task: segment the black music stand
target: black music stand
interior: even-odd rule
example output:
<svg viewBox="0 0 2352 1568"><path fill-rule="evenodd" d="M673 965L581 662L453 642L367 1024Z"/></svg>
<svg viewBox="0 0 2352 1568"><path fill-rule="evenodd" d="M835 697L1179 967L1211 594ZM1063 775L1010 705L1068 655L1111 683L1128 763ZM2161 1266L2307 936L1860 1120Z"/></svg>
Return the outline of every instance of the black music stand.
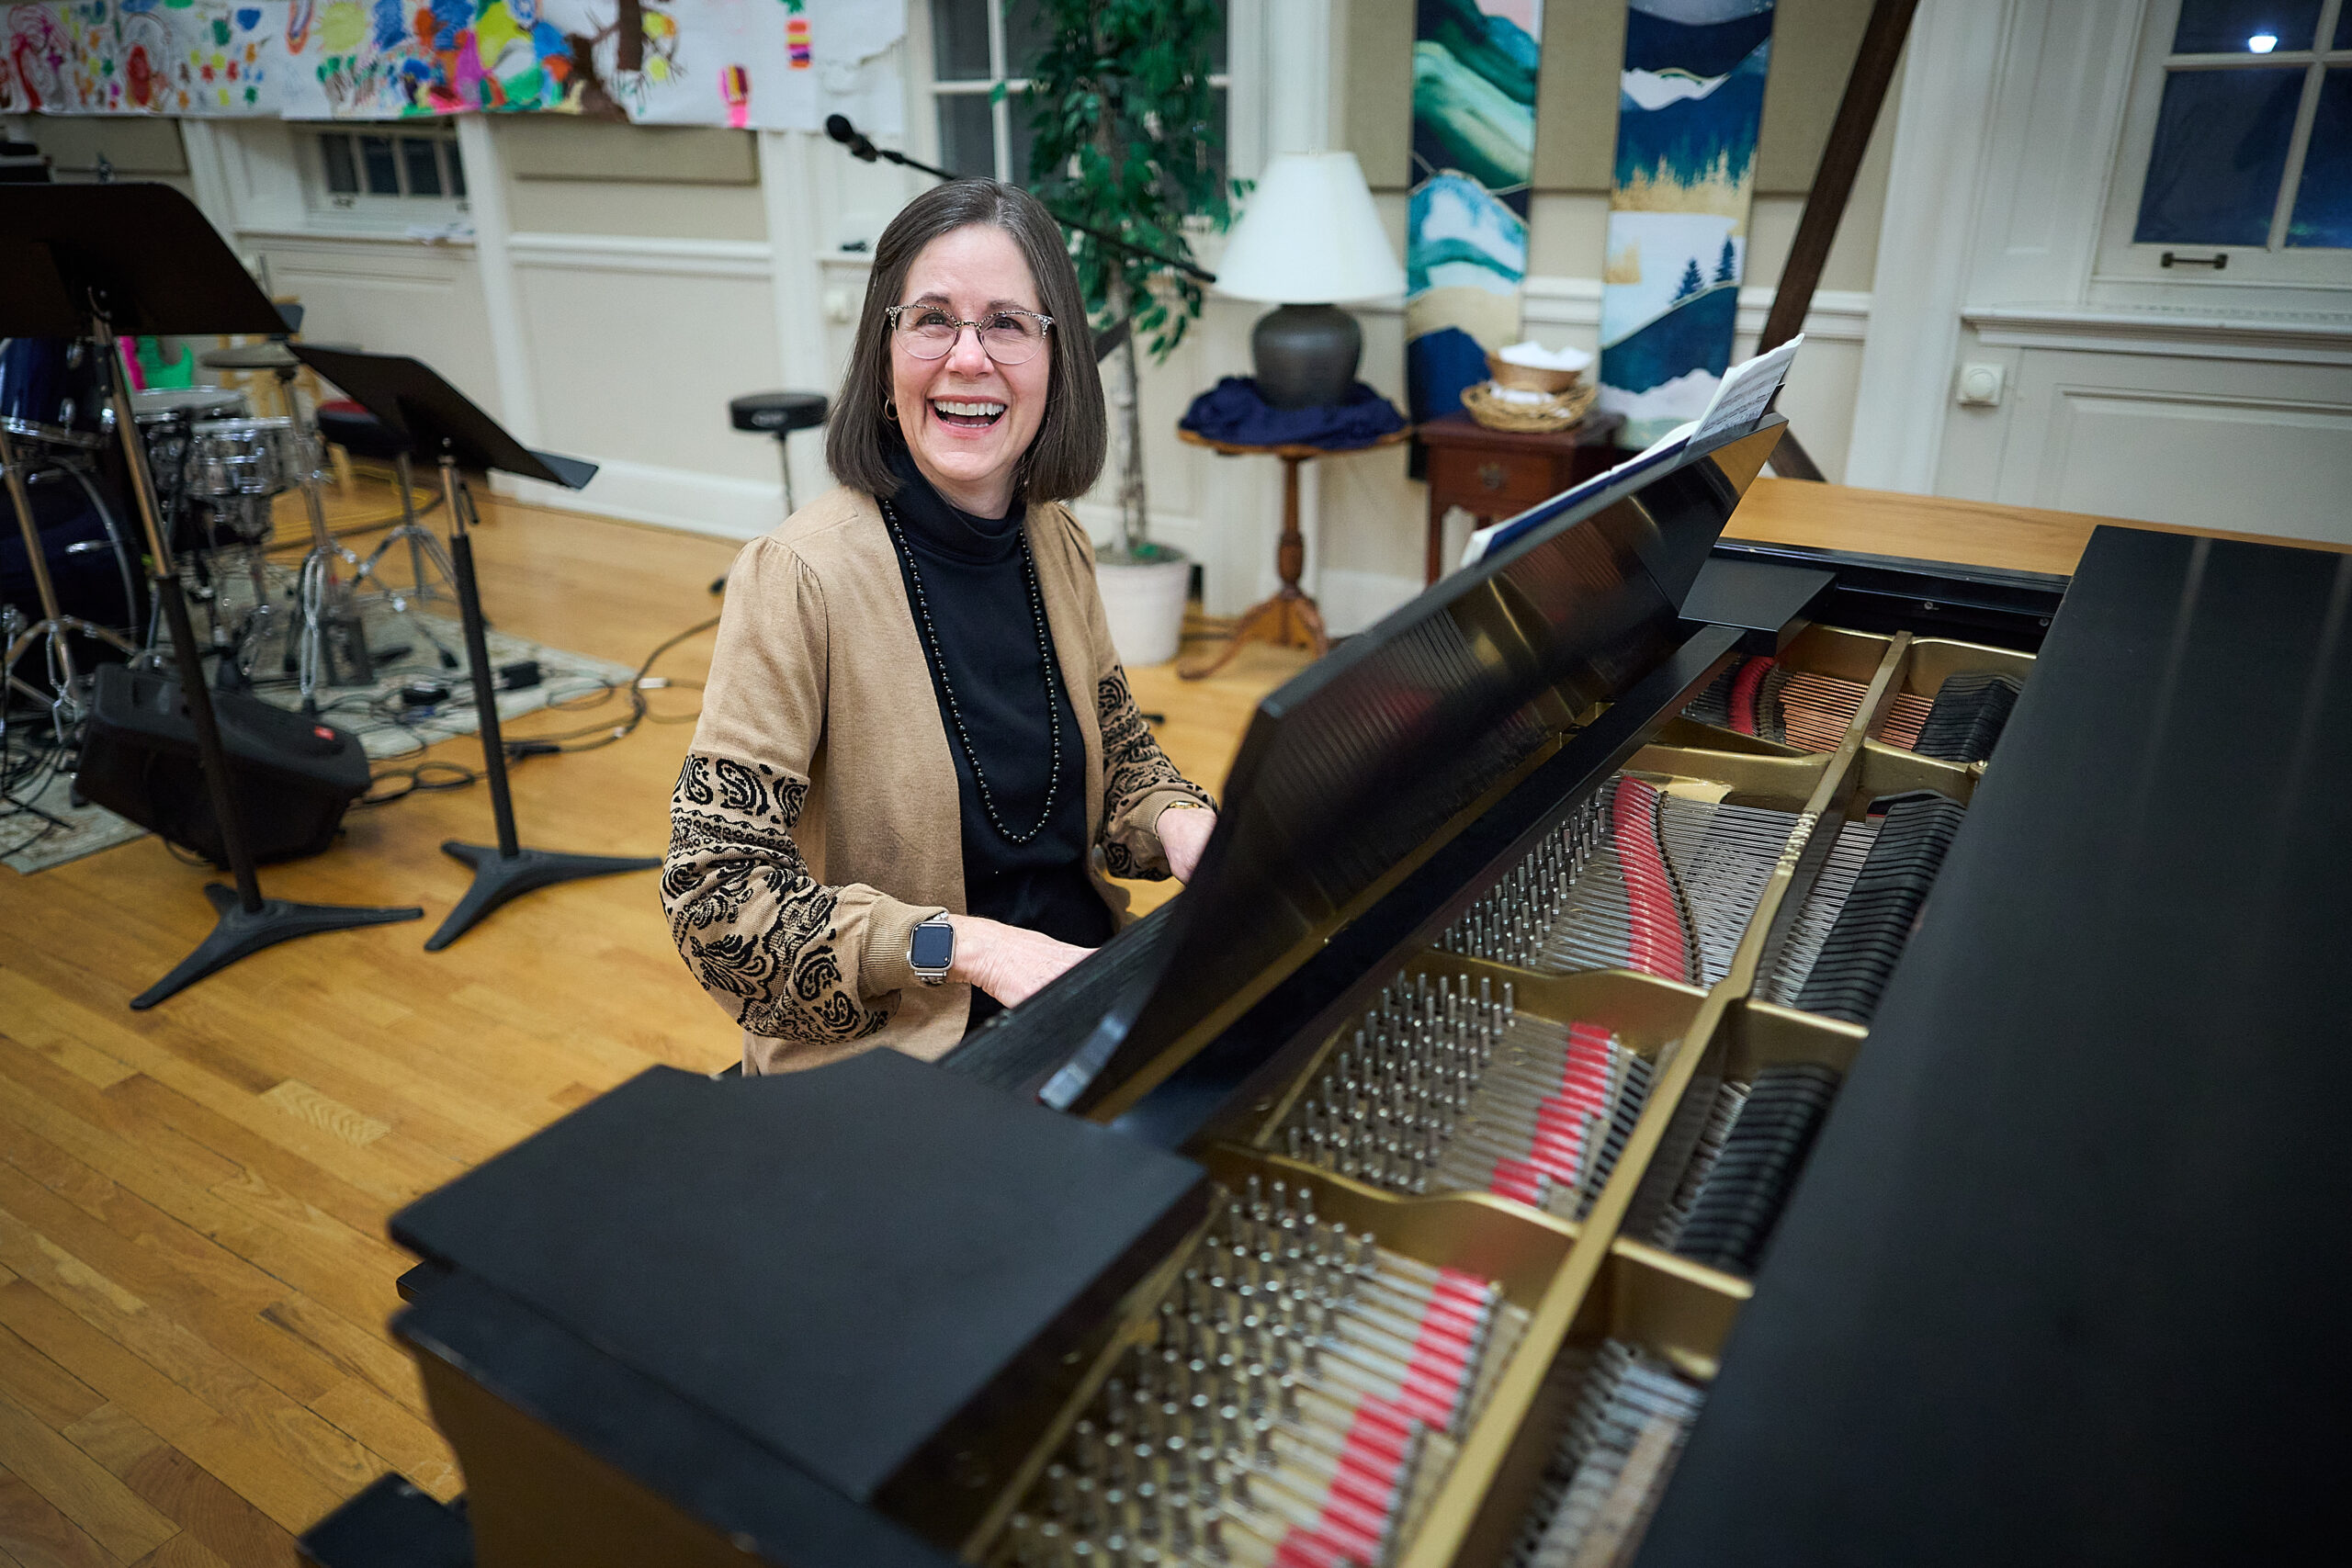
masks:
<svg viewBox="0 0 2352 1568"><path fill-rule="evenodd" d="M195 205L172 187L152 184L82 186L0 185L0 334L85 338L95 345L147 545L153 587L171 636L182 692L195 730L203 777L236 889L209 882L203 890L220 915L214 930L187 958L129 1004L141 1010L251 953L283 941L329 931L421 919L422 908L311 905L264 897L234 797L232 775L194 633L119 360L118 335L281 334L285 321Z"/></svg>
<svg viewBox="0 0 2352 1568"><path fill-rule="evenodd" d="M525 849L519 845L470 541L471 501L458 469L497 470L577 490L597 471L594 464L526 448L430 367L413 358L314 348L291 344L298 355L421 452L436 455L450 531L450 548L498 837L496 847L446 840L443 851L476 870L471 888L424 944L427 951L440 951L505 901L545 886L571 880L658 866L659 857L611 857Z"/></svg>

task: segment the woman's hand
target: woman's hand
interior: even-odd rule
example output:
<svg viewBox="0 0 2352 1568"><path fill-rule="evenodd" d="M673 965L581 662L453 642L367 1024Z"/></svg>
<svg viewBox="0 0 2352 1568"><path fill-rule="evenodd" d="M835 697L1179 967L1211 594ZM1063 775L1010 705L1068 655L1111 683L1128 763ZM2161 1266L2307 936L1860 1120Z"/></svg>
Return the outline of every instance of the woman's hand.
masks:
<svg viewBox="0 0 2352 1568"><path fill-rule="evenodd" d="M1213 810L1172 806L1163 809L1156 819L1155 831L1160 841L1171 874L1180 882L1190 884L1216 825L1216 815Z"/></svg>
<svg viewBox="0 0 2352 1568"><path fill-rule="evenodd" d="M949 916L956 936L956 955L947 974L948 980L975 986L1007 1008L1016 1007L1094 951L1066 943L1041 933L968 914Z"/></svg>

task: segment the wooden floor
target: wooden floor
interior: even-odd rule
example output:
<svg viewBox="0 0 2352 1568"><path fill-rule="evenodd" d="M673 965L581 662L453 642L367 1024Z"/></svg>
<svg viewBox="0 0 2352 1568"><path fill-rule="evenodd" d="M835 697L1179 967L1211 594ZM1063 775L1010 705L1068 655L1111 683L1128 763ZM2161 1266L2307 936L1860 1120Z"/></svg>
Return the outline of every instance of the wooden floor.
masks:
<svg viewBox="0 0 2352 1568"><path fill-rule="evenodd" d="M737 1057L737 1035L687 976L666 934L651 871L550 890L517 902L440 955L420 946L468 883L440 841L491 838L487 794L480 787L355 812L336 851L264 873L271 895L337 903L423 905L425 921L309 939L264 953L142 1015L125 1006L210 929L200 873L149 838L28 878L0 874L0 1563L25 1568L140 1563L183 1568L293 1562L292 1536L389 1468L447 1498L463 1485L427 1416L409 1360L385 1333L407 1257L384 1239L390 1213L650 1065L714 1070ZM716 612L708 584L729 562L730 545L665 531L491 502L477 545L486 602L500 626L560 647L628 662ZM658 855L665 845L667 796L692 729L651 723L605 750L524 762L513 776L525 843L581 852ZM1252 704L1304 663L1304 655L1250 647L1214 682L1182 684L1167 669L1131 672L1140 705L1164 715L1162 743L1190 777L1219 784ZM708 660L707 633L683 645L654 671L691 686ZM534 715L509 734L577 728L594 715ZM659 716L690 715L692 689L653 692ZM434 753L477 761L470 738Z"/></svg>

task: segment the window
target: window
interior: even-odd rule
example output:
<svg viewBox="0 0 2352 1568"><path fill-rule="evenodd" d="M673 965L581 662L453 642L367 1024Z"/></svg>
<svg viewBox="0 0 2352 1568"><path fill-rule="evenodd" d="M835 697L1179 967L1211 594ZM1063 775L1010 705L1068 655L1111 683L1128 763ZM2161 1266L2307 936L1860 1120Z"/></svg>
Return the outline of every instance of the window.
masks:
<svg viewBox="0 0 2352 1568"><path fill-rule="evenodd" d="M390 124L378 129L314 132L320 205L335 209L407 219L424 216L432 209L453 213L467 210L465 175L454 130L444 126L418 131Z"/></svg>
<svg viewBox="0 0 2352 1568"><path fill-rule="evenodd" d="M990 177L1027 186L1032 144L1026 73L1044 48L1047 36L1032 0L930 0L931 85L937 164L966 177ZM1228 87L1226 33L1222 28L1210 42L1211 78L1217 112L1225 115ZM1006 87L1001 101L992 101L998 85ZM1225 153L1221 145L1216 157L1222 174Z"/></svg>
<svg viewBox="0 0 2352 1568"><path fill-rule="evenodd" d="M2342 252L2352 247L2352 0L2157 0L2151 6L2100 254L2101 274L2122 279L2326 287L2352 284Z"/></svg>

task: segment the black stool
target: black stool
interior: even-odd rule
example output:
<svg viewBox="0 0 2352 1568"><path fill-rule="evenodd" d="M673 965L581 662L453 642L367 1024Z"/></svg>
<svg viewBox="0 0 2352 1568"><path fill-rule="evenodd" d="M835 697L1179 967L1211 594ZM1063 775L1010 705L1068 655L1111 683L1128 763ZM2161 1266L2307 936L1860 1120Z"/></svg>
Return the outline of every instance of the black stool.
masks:
<svg viewBox="0 0 2352 1568"><path fill-rule="evenodd" d="M788 437L793 431L820 426L829 415L829 401L825 396L809 392L775 391L736 397L729 403L730 420L735 430L772 434L776 438L784 472L785 510L787 516L795 511L788 456Z"/></svg>

